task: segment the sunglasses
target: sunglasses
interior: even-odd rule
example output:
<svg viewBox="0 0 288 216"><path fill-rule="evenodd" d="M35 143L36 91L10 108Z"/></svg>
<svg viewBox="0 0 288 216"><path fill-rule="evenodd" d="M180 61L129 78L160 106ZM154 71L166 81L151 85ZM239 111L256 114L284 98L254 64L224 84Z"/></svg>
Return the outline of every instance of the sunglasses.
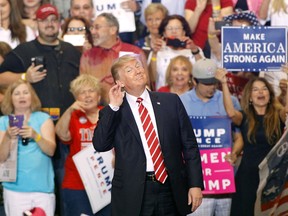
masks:
<svg viewBox="0 0 288 216"><path fill-rule="evenodd" d="M72 32L77 31L81 32L86 30L86 27L68 27L67 30L68 32Z"/></svg>

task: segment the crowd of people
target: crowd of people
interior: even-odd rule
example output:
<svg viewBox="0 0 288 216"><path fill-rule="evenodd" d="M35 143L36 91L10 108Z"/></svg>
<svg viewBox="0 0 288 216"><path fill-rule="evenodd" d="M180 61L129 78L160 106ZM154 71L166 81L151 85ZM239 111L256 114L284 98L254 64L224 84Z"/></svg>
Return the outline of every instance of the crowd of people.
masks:
<svg viewBox="0 0 288 216"><path fill-rule="evenodd" d="M288 0L128 0L121 3L105 3L94 0L0 0L0 165L11 159L16 150L16 179L2 182L2 186L5 212L7 216L22 216L27 211L33 212L40 209L47 216L70 216L89 215L104 216L117 215L122 216L147 215L164 216L168 215L215 216L253 216L259 179L259 165L283 134L288 121L288 63L284 63L278 72L264 71L228 71L222 67L221 30L216 27L218 22L224 21L232 26L264 26L287 27ZM213 194L203 194L204 186L200 152L189 116L227 116L231 123L231 152L226 154L225 161L235 167L235 193ZM92 144L98 152L113 151L114 176L112 182L111 203L94 214L84 185L72 157ZM233 96L228 81L230 75L243 79L246 84L241 85L241 97ZM126 15L134 19L124 20Z"/></svg>

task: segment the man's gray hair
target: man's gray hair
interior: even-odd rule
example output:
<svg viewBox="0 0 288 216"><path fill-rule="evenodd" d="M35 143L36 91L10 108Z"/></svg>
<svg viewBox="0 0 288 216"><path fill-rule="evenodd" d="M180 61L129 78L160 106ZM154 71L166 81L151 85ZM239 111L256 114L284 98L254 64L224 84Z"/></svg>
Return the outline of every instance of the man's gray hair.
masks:
<svg viewBox="0 0 288 216"><path fill-rule="evenodd" d="M117 35L119 32L119 23L116 17L111 13L102 13L97 16L99 17L104 17L109 25L110 26L115 26L117 29Z"/></svg>

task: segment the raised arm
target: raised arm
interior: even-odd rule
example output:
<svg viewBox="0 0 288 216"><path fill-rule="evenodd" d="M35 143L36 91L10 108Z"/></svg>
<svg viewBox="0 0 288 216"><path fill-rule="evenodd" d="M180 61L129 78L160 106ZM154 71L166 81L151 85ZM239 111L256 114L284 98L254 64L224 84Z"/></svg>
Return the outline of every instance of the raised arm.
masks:
<svg viewBox="0 0 288 216"><path fill-rule="evenodd" d="M212 53L214 54L218 61L221 61L222 53L221 49L221 45L218 38L218 35L220 35L221 31L215 29L215 22L221 20L218 18L211 18L209 19L208 32L208 40L211 50Z"/></svg>
<svg viewBox="0 0 288 216"><path fill-rule="evenodd" d="M242 113L236 109L235 108L232 101L230 92L228 87L226 73L227 75L227 73L226 69L220 68L218 68L215 75L215 78L221 82L222 86L224 105L226 111L229 118L231 118L232 122L237 125L239 126L241 124L243 117Z"/></svg>
<svg viewBox="0 0 288 216"><path fill-rule="evenodd" d="M58 121L55 128L57 136L63 141L66 142L71 140L71 134L69 130L70 120L71 120L71 116L74 110L81 110L84 112L85 112L82 108L81 103L80 101L76 101L66 110Z"/></svg>
<svg viewBox="0 0 288 216"><path fill-rule="evenodd" d="M269 7L270 3L271 0L263 0L261 5L260 7L259 14L259 18L263 20L267 20Z"/></svg>
<svg viewBox="0 0 288 216"><path fill-rule="evenodd" d="M186 9L185 10L185 18L189 24L190 28L192 33L194 33L198 24L199 20L200 17L202 13L206 7L207 3L207 0L196 0L196 6L194 11Z"/></svg>

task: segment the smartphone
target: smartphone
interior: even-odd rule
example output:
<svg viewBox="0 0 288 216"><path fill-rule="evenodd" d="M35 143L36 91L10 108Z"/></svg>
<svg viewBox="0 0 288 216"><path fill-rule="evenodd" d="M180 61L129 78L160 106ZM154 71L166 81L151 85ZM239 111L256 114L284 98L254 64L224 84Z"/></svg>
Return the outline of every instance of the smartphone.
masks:
<svg viewBox="0 0 288 216"><path fill-rule="evenodd" d="M83 46L85 41L85 35L66 35L68 34L64 35L63 40L66 42L70 43L75 46Z"/></svg>
<svg viewBox="0 0 288 216"><path fill-rule="evenodd" d="M215 29L218 30L222 30L220 29L224 26L230 26L233 24L231 22L227 21L216 21L215 24Z"/></svg>
<svg viewBox="0 0 288 216"><path fill-rule="evenodd" d="M175 39L167 38L166 41L166 45L169 46L176 48L186 48L186 42L184 41L182 41L176 38Z"/></svg>
<svg viewBox="0 0 288 216"><path fill-rule="evenodd" d="M10 127L14 127L15 126L19 128L22 128L24 120L24 115L8 115L9 121L9 123Z"/></svg>
<svg viewBox="0 0 288 216"><path fill-rule="evenodd" d="M38 69L39 72L43 72L43 71L45 68L45 61L44 56L36 56L31 58L31 63L34 63L35 66L42 65L44 66Z"/></svg>

